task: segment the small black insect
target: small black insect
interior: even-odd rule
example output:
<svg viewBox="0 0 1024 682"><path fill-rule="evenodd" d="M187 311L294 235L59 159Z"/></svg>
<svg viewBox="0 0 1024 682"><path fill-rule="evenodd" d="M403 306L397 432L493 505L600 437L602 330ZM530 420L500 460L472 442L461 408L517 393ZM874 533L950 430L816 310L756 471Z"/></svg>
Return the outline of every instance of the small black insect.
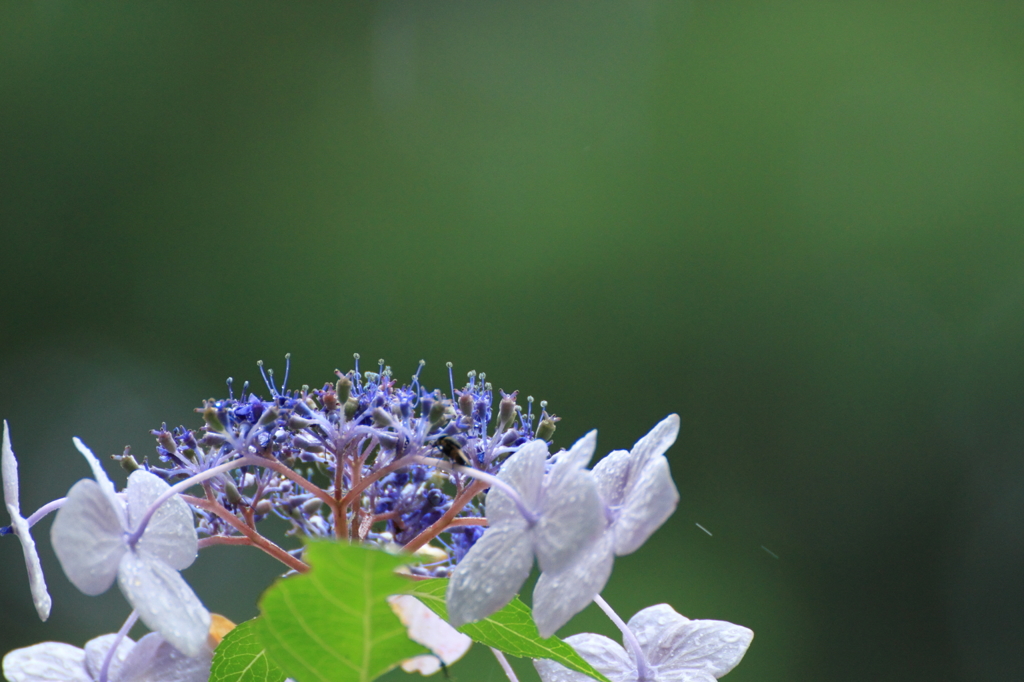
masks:
<svg viewBox="0 0 1024 682"><path fill-rule="evenodd" d="M472 460L466 455L457 441L453 438L449 436L443 436L434 441L433 445L438 448L443 456L454 464L473 468Z"/></svg>

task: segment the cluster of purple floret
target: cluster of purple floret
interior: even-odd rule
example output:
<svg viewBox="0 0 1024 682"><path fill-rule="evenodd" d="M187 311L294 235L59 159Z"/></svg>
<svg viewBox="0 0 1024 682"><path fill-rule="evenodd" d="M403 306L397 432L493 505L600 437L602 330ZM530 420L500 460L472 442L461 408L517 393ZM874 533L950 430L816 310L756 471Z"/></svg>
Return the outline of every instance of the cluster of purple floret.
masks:
<svg viewBox="0 0 1024 682"><path fill-rule="evenodd" d="M196 431L183 427L154 429L160 465L136 461L128 449L119 459L127 470L143 467L173 483L248 454L275 459L333 496L344 495L365 478L405 455L443 456L437 440L446 436L455 441L477 469L494 475L508 456L531 439L550 440L557 417L547 414L545 402L535 414L532 396L525 411L516 403L517 392L496 394L485 374L469 373L466 385L456 390L449 367L450 393L423 388L419 378L424 362L409 383L400 385L382 360L376 371L360 371L358 354L354 368L318 389L286 390L287 370L280 390L276 387L273 373L260 367L270 396L261 398L245 384L237 398L228 379L229 398L207 400L200 411L206 424ZM356 499L345 525L353 538L375 544L407 545L449 511L456 493L469 483L463 476L431 466L412 464L389 473L367 487ZM336 537L337 527L332 510L307 490L268 468L242 467L206 482L206 494L251 525L274 515L291 523L291 534L313 537ZM483 534L481 526L456 526L437 539L447 549L448 559L420 569L430 575L445 576ZM232 534L231 526L214 513L197 509L199 534L210 536ZM482 507L472 499L457 516L482 517Z"/></svg>

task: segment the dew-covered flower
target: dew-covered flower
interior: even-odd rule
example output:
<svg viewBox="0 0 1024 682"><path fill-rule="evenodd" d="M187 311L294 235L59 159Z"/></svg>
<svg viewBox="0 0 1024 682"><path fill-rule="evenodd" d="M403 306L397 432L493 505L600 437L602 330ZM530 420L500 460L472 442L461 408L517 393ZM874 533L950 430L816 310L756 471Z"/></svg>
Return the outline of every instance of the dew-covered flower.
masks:
<svg viewBox="0 0 1024 682"><path fill-rule="evenodd" d="M2 473L4 502L12 521L9 532L13 532L21 543L25 560L33 602L41 620L46 621L50 613L52 602L47 589L40 561L28 522L20 513L18 464L11 446L8 423L4 420L3 428L2 451L0 455L0 473Z"/></svg>
<svg viewBox="0 0 1024 682"><path fill-rule="evenodd" d="M599 538L577 555L575 559L559 571L543 571L533 592L534 616L541 633L552 634L573 616L587 606L604 587L611 573L615 555L623 556L636 551L647 539L674 511L679 499L664 452L675 442L679 428L679 416L672 414L660 422L629 451L614 451L600 460L593 470L603 505L603 531ZM538 605L546 605L538 612Z"/></svg>
<svg viewBox="0 0 1024 682"><path fill-rule="evenodd" d="M423 675L432 675L440 669L441 665L450 666L464 656L472 644L471 638L457 631L412 595L396 595L388 598L390 606L406 628L410 639L428 648L433 653L420 655L401 661L401 667L406 672L418 672Z"/></svg>
<svg viewBox="0 0 1024 682"><path fill-rule="evenodd" d="M525 445L502 465L497 477L519 494L518 502L495 486L487 495L486 514L489 527L456 567L450 581L447 594L449 621L456 627L484 618L500 609L513 598L529 574L535 555L542 572L558 572L578 560L579 553L590 545L604 525L604 514L593 473L585 468L594 451L597 431L592 431L567 451L558 454L548 470L547 444L537 439ZM546 612L552 605L534 601L534 617L538 624L549 619Z"/></svg>
<svg viewBox="0 0 1024 682"><path fill-rule="evenodd" d="M585 659L613 682L711 682L725 675L739 663L752 641L753 632L747 628L723 621L709 620L690 620L676 612L665 603L641 610L626 624L638 643L643 660L639 662L632 651L601 635L586 633L571 636L565 639ZM591 678L547 659L534 661L543 682L588 682Z"/></svg>
<svg viewBox="0 0 1024 682"><path fill-rule="evenodd" d="M195 657L186 656L172 646L158 633L149 633L136 643L126 637L121 640L111 660L107 676L108 682L205 682L209 678L213 654L220 638L212 631ZM46 642L9 652L3 659L3 674L9 682L98 682L105 658L118 635L106 634L89 641L83 649L64 643ZM219 622L231 624L223 618L218 618Z"/></svg>
<svg viewBox="0 0 1024 682"><path fill-rule="evenodd" d="M75 443L92 468L96 480L82 479L72 487L51 528L51 539L56 554L69 580L85 594L98 595L110 588L116 576L121 590L146 625L187 656L196 656L201 652L210 624L210 615L178 572L192 564L197 554L197 537L191 510L178 496L172 497L156 510L138 541L133 544L128 540L154 502L169 488L167 483L147 471L139 470L131 474L123 499L117 494L99 462L84 444L75 439Z"/></svg>

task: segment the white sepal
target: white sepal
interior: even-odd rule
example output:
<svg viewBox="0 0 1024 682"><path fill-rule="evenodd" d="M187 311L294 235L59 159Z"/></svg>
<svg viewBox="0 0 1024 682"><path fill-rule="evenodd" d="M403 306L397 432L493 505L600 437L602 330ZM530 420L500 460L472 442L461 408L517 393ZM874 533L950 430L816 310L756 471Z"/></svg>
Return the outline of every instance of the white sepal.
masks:
<svg viewBox="0 0 1024 682"><path fill-rule="evenodd" d="M124 538L125 529L112 501L102 490L100 484L90 479L82 479L71 488L51 527L51 541L55 552L67 577L83 593L93 596L103 593L113 584L121 558L127 550Z"/></svg>
<svg viewBox="0 0 1024 682"><path fill-rule="evenodd" d="M164 639L187 656L194 657L201 653L210 627L211 617L196 595L177 571L157 557L143 553L129 552L123 556L118 573L119 586L130 604L138 611L140 619L152 630L162 635Z"/></svg>
<svg viewBox="0 0 1024 682"><path fill-rule="evenodd" d="M512 600L529 574L533 563L533 553L529 535L525 530L526 524L520 517L521 523L510 523L488 529L457 566L449 581L446 598L449 621L455 628L482 619L499 610Z"/></svg>
<svg viewBox="0 0 1024 682"><path fill-rule="evenodd" d="M145 531L136 547L137 551L154 555L167 563L176 570L183 570L193 563L197 555L197 535L192 511L179 496L174 496L159 507L148 523ZM132 473L128 480L127 497L129 527L136 528L150 507L170 486L163 480L151 473L140 469Z"/></svg>
<svg viewBox="0 0 1024 682"><path fill-rule="evenodd" d="M141 638L131 651L113 682L207 682L212 664L213 650L206 641L197 654L190 657L179 651L157 633L153 632Z"/></svg>
<svg viewBox="0 0 1024 682"><path fill-rule="evenodd" d="M3 659L2 665L4 677L11 682L93 682L85 667L85 654L83 650L68 644L53 642L46 642L8 652Z"/></svg>
<svg viewBox="0 0 1024 682"><path fill-rule="evenodd" d="M46 621L51 611L52 601L48 592L39 556L26 519L21 516L20 510L18 464L10 442L9 428L5 419L0 456L0 478L2 476L4 501L12 522L12 526L21 544L26 566L33 603L41 620Z"/></svg>
<svg viewBox="0 0 1024 682"><path fill-rule="evenodd" d="M99 679L103 663L107 654L117 635L112 633L97 637L87 642L84 648L85 656L85 663L88 674L95 680ZM125 659L135 645L134 641L127 637L123 637L120 641L116 653L112 658L108 672L108 679L117 681L117 673Z"/></svg>

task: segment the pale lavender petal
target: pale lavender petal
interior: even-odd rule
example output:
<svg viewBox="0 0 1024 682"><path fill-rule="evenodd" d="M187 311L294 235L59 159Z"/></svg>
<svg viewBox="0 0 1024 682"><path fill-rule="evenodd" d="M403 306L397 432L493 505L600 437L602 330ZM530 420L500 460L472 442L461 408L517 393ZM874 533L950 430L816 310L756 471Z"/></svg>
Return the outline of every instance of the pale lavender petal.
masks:
<svg viewBox="0 0 1024 682"><path fill-rule="evenodd" d="M164 561L177 570L182 570L192 564L197 555L197 536L192 512L186 503L178 496L174 496L161 505L151 518L137 546L138 551L151 554ZM154 474L140 469L131 474L128 480L127 499L129 526L134 529L156 499L171 487Z"/></svg>
<svg viewBox="0 0 1024 682"><path fill-rule="evenodd" d="M533 591L533 616L541 637L546 638L553 635L575 615L584 609L603 589L611 573L614 561L612 534L604 533L565 569L557 573L543 571Z"/></svg>
<svg viewBox="0 0 1024 682"><path fill-rule="evenodd" d="M528 509L537 512L544 473L545 462L548 454L547 444L539 439L525 444L502 464L498 477L517 491ZM497 525L522 519L522 515L513 501L499 488L493 487L488 493L486 501L486 515L492 527Z"/></svg>
<svg viewBox="0 0 1024 682"><path fill-rule="evenodd" d="M0 452L0 478L2 476L4 501L12 517L20 516L18 465L10 443L9 426L5 419L3 425L2 448Z"/></svg>
<svg viewBox="0 0 1024 682"><path fill-rule="evenodd" d="M46 621L51 611L52 601L48 592L37 550L27 522L20 514L18 464L10 442L8 423L5 419L0 454L0 475L2 475L5 506L11 518L12 526L21 543L34 605L41 620Z"/></svg>
<svg viewBox="0 0 1024 682"><path fill-rule="evenodd" d="M96 480L84 479L77 482L68 493L67 500L58 512L51 528L51 541L55 552L68 579L85 594L93 596L103 593L110 587L117 573L119 563L126 550L123 525L108 496L104 494Z"/></svg>
<svg viewBox="0 0 1024 682"><path fill-rule="evenodd" d="M446 597L449 621L455 628L484 618L503 608L516 594L529 574L533 563L533 556L528 535L524 533L522 526L514 524L489 528L455 568L450 579Z"/></svg>
<svg viewBox="0 0 1024 682"><path fill-rule="evenodd" d="M637 550L673 513L678 503L679 495L671 476L667 459L661 455L648 461L648 465L641 471L638 479L632 482L627 494L625 503L621 508L613 524L612 529L616 539L615 550L617 555L627 555Z"/></svg>
<svg viewBox="0 0 1024 682"><path fill-rule="evenodd" d="M584 469L592 456L596 443L597 430L592 430L577 442L571 450L558 453L553 465L549 469L543 481L542 488L543 493L550 489L560 489L576 476L580 470Z"/></svg>
<svg viewBox="0 0 1024 682"><path fill-rule="evenodd" d="M164 562L150 555L129 551L122 558L118 575L119 586L130 604L138 611L140 619L152 630L159 633L178 650L189 656L196 656L201 652L209 632L211 616L179 573Z"/></svg>
<svg viewBox="0 0 1024 682"><path fill-rule="evenodd" d="M614 513L618 514L616 508L624 501L630 466L630 452L619 450L610 453L599 461L593 470L599 494L606 507L612 508Z"/></svg>
<svg viewBox="0 0 1024 682"><path fill-rule="evenodd" d="M157 633L153 632L143 637L135 646L121 668L119 675L113 678L112 682L207 682L210 674L213 651L205 642L196 656L189 657L177 650Z"/></svg>
<svg viewBox="0 0 1024 682"><path fill-rule="evenodd" d="M85 665L90 676L94 679L99 679L101 669L106 656L117 636L116 634L106 634L91 640L85 644ZM120 640L116 653L112 658L108 674L108 679L115 680L120 667L135 645L134 641L128 637L124 637Z"/></svg>
<svg viewBox="0 0 1024 682"><path fill-rule="evenodd" d="M698 672L717 679L731 671L742 659L752 640L754 634L750 629L723 621L709 620L692 620L669 631L661 638L656 647L644 650L650 662L658 671L659 679L686 681L699 678Z"/></svg>
<svg viewBox="0 0 1024 682"><path fill-rule="evenodd" d="M630 478L635 481L638 473L646 467L649 460L662 455L675 441L678 434L680 421L678 415L671 414L656 425L651 431L635 444L631 451L631 471Z"/></svg>
<svg viewBox="0 0 1024 682"><path fill-rule="evenodd" d="M587 546L601 533L607 523L592 473L588 470L574 468L563 472L553 485L546 484L540 508L540 519L532 530L534 548L542 571L556 572L563 569Z"/></svg>
<svg viewBox="0 0 1024 682"><path fill-rule="evenodd" d="M619 643L601 635L590 633L583 633L568 637L564 641L569 644L588 662L613 682L636 682L638 677L635 663ZM543 682L585 682L592 679L585 675L568 669L552 661L541 659L535 661L535 666L540 674Z"/></svg>
<svg viewBox="0 0 1024 682"><path fill-rule="evenodd" d="M68 644L53 642L46 642L11 651L3 658L2 667L4 675L9 682L93 682L85 667L85 652L81 649Z"/></svg>
<svg viewBox="0 0 1024 682"><path fill-rule="evenodd" d="M581 438L567 451L561 454L559 458L560 463L564 462L569 465L579 468L583 468L587 466L592 458L596 447L597 430L592 430Z"/></svg>
<svg viewBox="0 0 1024 682"><path fill-rule="evenodd" d="M667 632L678 628L691 621L677 612L669 604L658 604L643 609L635 614L627 623L628 628L635 634L642 650L646 651L655 648Z"/></svg>

